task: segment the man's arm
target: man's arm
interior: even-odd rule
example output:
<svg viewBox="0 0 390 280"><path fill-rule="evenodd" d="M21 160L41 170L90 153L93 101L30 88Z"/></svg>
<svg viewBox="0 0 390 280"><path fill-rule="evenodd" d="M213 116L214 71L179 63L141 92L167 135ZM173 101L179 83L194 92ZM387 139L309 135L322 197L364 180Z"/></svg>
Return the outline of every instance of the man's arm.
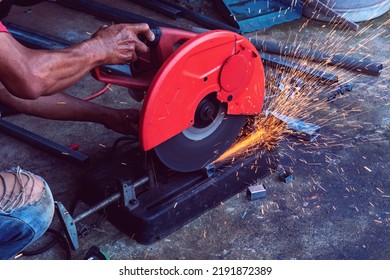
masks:
<svg viewBox="0 0 390 280"><path fill-rule="evenodd" d="M109 107L92 102L83 100L64 93L59 93L49 96L42 96L34 100L31 100L18 98L8 92L0 82L0 104L6 105L17 110L18 112L47 119L71 121L82 121L98 123L103 125L107 128L122 134L129 134L138 135L138 130L139 116L138 109L132 108L121 109Z"/></svg>
<svg viewBox="0 0 390 280"><path fill-rule="evenodd" d="M150 30L147 24L117 24L119 25L104 26L89 39L67 49L50 51L28 49L19 43L8 33L0 33L0 80L10 93L20 98L31 99L35 99L41 96L51 95L63 90L75 83L87 74L90 70L99 65L106 64L114 64L127 63L137 59L137 53L143 53L147 51L147 46L138 39L136 35L141 34L150 41L154 41L154 35Z"/></svg>

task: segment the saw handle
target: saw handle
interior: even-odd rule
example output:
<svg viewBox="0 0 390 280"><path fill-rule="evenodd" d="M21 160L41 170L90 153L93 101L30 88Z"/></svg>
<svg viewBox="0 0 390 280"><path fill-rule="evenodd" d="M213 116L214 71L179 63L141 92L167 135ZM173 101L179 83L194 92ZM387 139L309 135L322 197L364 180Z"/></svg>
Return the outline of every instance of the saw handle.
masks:
<svg viewBox="0 0 390 280"><path fill-rule="evenodd" d="M101 67L95 67L92 71L91 73L94 78L98 81L125 87L129 88L140 89L147 89L151 81L151 78L147 76L139 77L125 76L121 74L122 75L117 75L114 73L107 73L107 71L101 69Z"/></svg>
<svg viewBox="0 0 390 280"><path fill-rule="evenodd" d="M119 75L115 73L109 73L100 67L96 67L91 71L94 78L102 82L108 83L134 89L138 89L147 90L154 76L163 63L164 63L173 52L185 42L197 34L193 32L170 28L158 27L152 27L151 30L155 35L155 40L151 42L146 40L142 35L138 35L138 38L149 46L149 51L145 54L139 55L138 59L136 62L129 64L131 75Z"/></svg>
<svg viewBox="0 0 390 280"><path fill-rule="evenodd" d="M149 48L156 48L158 45L160 41L162 33L161 29L158 27L151 27L150 29L155 36L155 39L152 41L146 40L146 38L141 34L137 35L138 39L142 42L146 44Z"/></svg>

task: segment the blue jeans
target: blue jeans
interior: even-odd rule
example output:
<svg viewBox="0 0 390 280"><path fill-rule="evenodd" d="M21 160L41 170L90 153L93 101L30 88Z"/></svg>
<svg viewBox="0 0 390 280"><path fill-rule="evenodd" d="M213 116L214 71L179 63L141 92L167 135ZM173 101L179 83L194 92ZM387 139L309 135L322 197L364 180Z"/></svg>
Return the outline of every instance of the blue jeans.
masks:
<svg viewBox="0 0 390 280"><path fill-rule="evenodd" d="M0 213L0 259L9 259L11 258L20 252L43 235L51 223L54 213L54 203L52 194L46 181L39 177L45 183L45 189L40 199L32 205L26 205L19 208L10 213Z"/></svg>

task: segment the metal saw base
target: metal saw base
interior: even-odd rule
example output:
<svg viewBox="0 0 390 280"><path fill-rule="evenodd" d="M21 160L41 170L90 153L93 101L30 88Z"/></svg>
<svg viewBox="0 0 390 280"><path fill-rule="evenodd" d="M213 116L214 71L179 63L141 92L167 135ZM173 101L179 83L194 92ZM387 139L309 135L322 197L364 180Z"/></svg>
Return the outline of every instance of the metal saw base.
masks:
<svg viewBox="0 0 390 280"><path fill-rule="evenodd" d="M189 173L182 173L166 170L162 167L157 167L154 173L158 180L155 186L147 185L136 188L136 194L139 204L137 208L131 210L116 203L106 207L105 212L110 222L120 230L141 244L150 244L165 237L174 231L235 195L276 169L277 158L275 153L261 152L233 162L227 163L216 168L212 176L203 170ZM85 173L82 191L82 201L92 205L97 203L116 191L121 181L136 180L147 173L141 164L145 162L145 155L140 151L122 154L97 164Z"/></svg>

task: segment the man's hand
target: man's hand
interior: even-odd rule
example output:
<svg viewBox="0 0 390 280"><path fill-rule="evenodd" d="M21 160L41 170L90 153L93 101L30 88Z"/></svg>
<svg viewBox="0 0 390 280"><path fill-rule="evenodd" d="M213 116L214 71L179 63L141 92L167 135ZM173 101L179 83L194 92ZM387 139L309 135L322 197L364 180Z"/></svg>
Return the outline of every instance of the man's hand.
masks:
<svg viewBox="0 0 390 280"><path fill-rule="evenodd" d="M139 54L147 52L148 48L144 43L140 41L137 35L142 35L147 41L154 41L155 36L147 24L143 23L141 24L119 24L101 27L92 37L90 41L91 43L92 52L96 52L96 55L103 58L103 64L118 64L132 62L137 60L137 54Z"/></svg>

